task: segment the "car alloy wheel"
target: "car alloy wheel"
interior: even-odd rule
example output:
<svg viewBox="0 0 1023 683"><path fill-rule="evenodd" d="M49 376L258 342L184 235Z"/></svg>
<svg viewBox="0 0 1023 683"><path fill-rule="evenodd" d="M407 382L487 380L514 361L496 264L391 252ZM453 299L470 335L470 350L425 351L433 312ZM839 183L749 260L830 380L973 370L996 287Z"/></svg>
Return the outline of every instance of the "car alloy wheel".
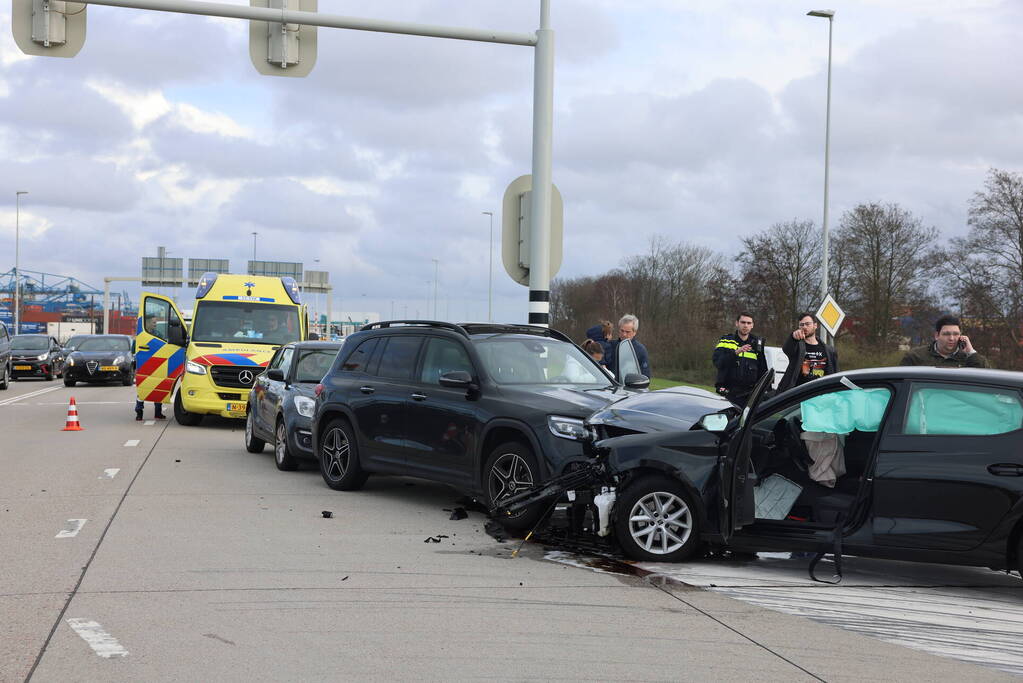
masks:
<svg viewBox="0 0 1023 683"><path fill-rule="evenodd" d="M279 418L276 425L275 434L275 441L274 448L276 465L279 470L286 471L292 471L297 469L298 464L295 458L291 454L288 447L286 425L283 418Z"/></svg>
<svg viewBox="0 0 1023 683"><path fill-rule="evenodd" d="M322 448L322 458L324 469L324 475L333 481L340 482L345 476L349 469L351 462L351 445L347 435L340 427L334 427L324 437Z"/></svg>
<svg viewBox="0 0 1023 683"><path fill-rule="evenodd" d="M245 424L245 446L247 451L251 453L260 453L264 451L265 441L257 437L254 432L253 415L253 406L250 405L247 414Z"/></svg>
<svg viewBox="0 0 1023 683"><path fill-rule="evenodd" d="M523 457L516 453L503 453L495 460L488 473L488 490L491 502L496 503L510 496L523 491L532 487L534 483L534 475L530 466Z"/></svg>
<svg viewBox="0 0 1023 683"><path fill-rule="evenodd" d="M655 491L645 495L636 501L629 512L629 532L634 542L646 552L657 555L669 555L683 548L689 539L693 529L693 521L692 512L685 500L669 492Z"/></svg>

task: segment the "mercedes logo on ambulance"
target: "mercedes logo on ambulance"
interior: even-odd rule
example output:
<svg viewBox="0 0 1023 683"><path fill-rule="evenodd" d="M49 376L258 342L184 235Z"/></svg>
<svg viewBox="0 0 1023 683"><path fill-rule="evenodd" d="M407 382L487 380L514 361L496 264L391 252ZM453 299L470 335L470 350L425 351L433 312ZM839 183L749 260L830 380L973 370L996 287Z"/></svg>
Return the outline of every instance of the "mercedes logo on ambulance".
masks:
<svg viewBox="0 0 1023 683"><path fill-rule="evenodd" d="M254 379L254 376L252 372L248 370L243 370L239 373L238 378L240 382L246 385L251 385Z"/></svg>

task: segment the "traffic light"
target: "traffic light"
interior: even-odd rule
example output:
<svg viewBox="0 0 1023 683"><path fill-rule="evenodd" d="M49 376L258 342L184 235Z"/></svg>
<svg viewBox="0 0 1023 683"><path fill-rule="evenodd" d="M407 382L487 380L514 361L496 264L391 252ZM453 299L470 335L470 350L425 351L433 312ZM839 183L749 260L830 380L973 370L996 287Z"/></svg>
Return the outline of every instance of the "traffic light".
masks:
<svg viewBox="0 0 1023 683"><path fill-rule="evenodd" d="M12 0L12 30L16 43L21 51L28 55L62 57L69 58L75 56L84 45L86 33L86 4L62 0Z"/></svg>
<svg viewBox="0 0 1023 683"><path fill-rule="evenodd" d="M250 58L258 72L265 75L303 77L309 74L315 64L317 49L317 35L315 26L258 21L250 21ZM250 7L306 11L311 12L317 11L317 0L250 0Z"/></svg>

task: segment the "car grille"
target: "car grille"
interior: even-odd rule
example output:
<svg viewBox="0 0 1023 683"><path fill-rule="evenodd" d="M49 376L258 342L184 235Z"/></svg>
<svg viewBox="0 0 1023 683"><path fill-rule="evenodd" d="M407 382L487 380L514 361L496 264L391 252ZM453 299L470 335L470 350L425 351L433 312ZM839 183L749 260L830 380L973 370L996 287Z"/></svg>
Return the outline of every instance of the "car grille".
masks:
<svg viewBox="0 0 1023 683"><path fill-rule="evenodd" d="M96 361L86 361L86 368L90 374L94 374L98 367L99 367L99 363Z"/></svg>
<svg viewBox="0 0 1023 683"><path fill-rule="evenodd" d="M250 388L256 376L262 373L265 368L256 366L239 366L211 365L210 370L213 381L216 385L227 387ZM240 374L247 372L253 377L246 382L241 379Z"/></svg>

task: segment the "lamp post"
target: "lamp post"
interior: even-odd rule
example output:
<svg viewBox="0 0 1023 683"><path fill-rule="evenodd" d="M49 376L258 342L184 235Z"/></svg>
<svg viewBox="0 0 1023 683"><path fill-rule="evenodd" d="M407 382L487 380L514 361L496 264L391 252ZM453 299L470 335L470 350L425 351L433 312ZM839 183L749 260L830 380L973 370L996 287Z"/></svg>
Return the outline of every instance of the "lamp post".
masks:
<svg viewBox="0 0 1023 683"><path fill-rule="evenodd" d="M489 216L490 228L489 263L489 275L488 298L488 322L493 322L492 311L493 270L493 212L489 211L485 211L481 213Z"/></svg>
<svg viewBox="0 0 1023 683"><path fill-rule="evenodd" d="M432 259L435 266L433 301L433 308L434 320L438 319L438 308L437 304L439 269L439 259Z"/></svg>
<svg viewBox="0 0 1023 683"><path fill-rule="evenodd" d="M828 65L827 80L826 121L825 144L824 185L823 220L822 224L823 244L823 254L821 292L822 300L829 294L829 226L828 222L829 198L830 127L831 93L832 54L832 41L834 10L814 10L806 14L810 16L828 19L829 31ZM826 339L827 334L822 332L822 340Z"/></svg>
<svg viewBox="0 0 1023 683"><path fill-rule="evenodd" d="M259 233L254 231L251 233L253 237L253 255L252 260L255 261L256 259L256 239L258 234Z"/></svg>
<svg viewBox="0 0 1023 683"><path fill-rule="evenodd" d="M16 191L16 227L15 250L14 285L14 309L13 314L14 334L20 334L20 298L19 294L20 290L20 277L19 268L20 246L20 196L28 193L28 191Z"/></svg>

